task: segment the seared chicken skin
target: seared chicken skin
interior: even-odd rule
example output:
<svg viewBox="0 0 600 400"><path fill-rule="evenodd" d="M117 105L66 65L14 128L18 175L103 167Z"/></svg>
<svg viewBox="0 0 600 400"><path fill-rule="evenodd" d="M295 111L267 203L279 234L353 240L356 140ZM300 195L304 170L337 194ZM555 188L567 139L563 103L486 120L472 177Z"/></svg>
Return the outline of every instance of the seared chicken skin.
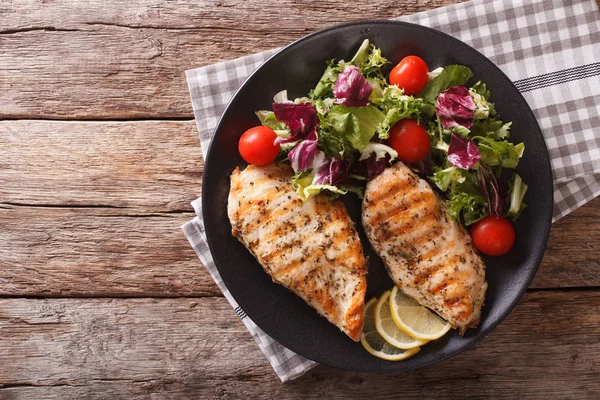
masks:
<svg viewBox="0 0 600 400"><path fill-rule="evenodd" d="M299 198L291 182L293 172L290 166L271 164L263 167L249 166L242 172L237 167L231 176L231 185L228 202L228 212L233 234L245 245L275 282L283 285L296 294L355 341L359 340L363 325L363 311L366 286L366 264L359 236L342 202L329 200L325 195L319 195L304 202Z"/></svg>
<svg viewBox="0 0 600 400"><path fill-rule="evenodd" d="M397 286L420 304L433 310L462 334L467 329L478 325L487 287L484 263L474 248L470 236L464 227L447 214L445 205L432 189L427 182L421 179L402 163L398 162L368 183L363 201L362 216L363 227L373 248L383 260L390 275Z"/></svg>

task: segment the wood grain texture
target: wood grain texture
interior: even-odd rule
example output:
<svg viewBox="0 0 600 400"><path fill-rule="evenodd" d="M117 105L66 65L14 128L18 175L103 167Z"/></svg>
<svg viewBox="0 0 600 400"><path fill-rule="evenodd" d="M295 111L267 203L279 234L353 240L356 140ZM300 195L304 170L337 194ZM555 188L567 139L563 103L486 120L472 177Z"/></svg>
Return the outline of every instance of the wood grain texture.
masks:
<svg viewBox="0 0 600 400"><path fill-rule="evenodd" d="M201 151L194 121L83 122L65 121L20 120L16 121L0 121L0 148L2 152L0 159L0 203L43 205L91 206L134 209L140 212L191 211L190 201L201 195L201 182L203 167Z"/></svg>
<svg viewBox="0 0 600 400"><path fill-rule="evenodd" d="M0 148L4 150L0 163L0 215L4 225L0 237L0 261L3 267L0 277L0 296L100 296L219 296L220 292L189 246L179 227L193 217L189 202L200 194L203 166L194 121L73 122L32 120L0 121ZM600 242L600 198L553 225L546 255L532 288L600 286L599 250Z"/></svg>
<svg viewBox="0 0 600 400"><path fill-rule="evenodd" d="M294 398L441 398L600 398L599 328L600 324L600 260L600 199L596 199L553 225L546 255L531 287L545 290L529 292L503 324L481 343L450 360L406 374L388 375L355 374L320 366L296 381L281 385L265 358L197 258L178 227L193 216L188 202L200 194L203 167L194 122L187 92L184 70L284 45L308 33L333 24L362 19L385 19L454 3L460 0L330 1L201 0L69 1L0 0L0 119L38 118L63 119L182 119L173 121L65 122L36 120L0 121L0 298L0 344L0 399ZM52 299L26 299L22 296L59 297Z"/></svg>
<svg viewBox="0 0 600 400"><path fill-rule="evenodd" d="M451 0L442 0L407 2L401 8L392 2L376 1L347 2L342 0L279 1L276 6L262 0L241 1L229 0L173 1L145 0L132 3L115 0L82 2L74 1L52 1L33 6L26 0L0 2L0 70L5 71L0 77L0 118L40 118L83 119L193 117L183 70L285 45L313 31L335 24L362 19L387 19L456 2Z"/></svg>
<svg viewBox="0 0 600 400"><path fill-rule="evenodd" d="M179 296L222 296L201 263L180 229L181 225L193 218L194 213L168 214L136 214L124 215L119 210L103 209L78 209L60 208L10 207L0 209L0 220L3 226L0 236L0 261L2 268L0 275L0 295L69 297L144 296L166 297Z"/></svg>
<svg viewBox="0 0 600 400"><path fill-rule="evenodd" d="M189 299L69 300L0 300L0 386L0 398L156 398L244 398L261 399L284 398L302 399L320 397L329 399L376 398L519 398L526 387L527 398L597 398L600 394L599 366L597 359L600 342L589 339L600 334L600 292L545 292L528 294L503 324L487 338L462 354L435 365L398 375L375 375L344 372L321 366L296 381L282 385L224 298Z"/></svg>
<svg viewBox="0 0 600 400"><path fill-rule="evenodd" d="M163 296L222 296L183 235L180 226L192 218L194 213L144 213L134 209L46 207L27 207L3 206L0 202L0 220L3 226L0 235L0 296L92 297ZM547 252L531 288L584 287L600 287L600 272L598 255L600 250L600 197L553 226Z"/></svg>

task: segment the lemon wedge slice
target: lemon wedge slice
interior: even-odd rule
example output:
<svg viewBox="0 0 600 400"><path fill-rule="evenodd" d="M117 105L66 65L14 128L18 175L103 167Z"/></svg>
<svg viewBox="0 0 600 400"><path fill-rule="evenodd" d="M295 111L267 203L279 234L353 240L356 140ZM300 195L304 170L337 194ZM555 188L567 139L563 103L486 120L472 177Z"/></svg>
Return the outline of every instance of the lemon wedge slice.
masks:
<svg viewBox="0 0 600 400"><path fill-rule="evenodd" d="M374 316L374 312L377 302L377 298L372 298L365 306L365 313L363 331L361 335L361 343L366 350L371 354L382 359L390 361L396 361L403 360L417 353L421 349L417 346L407 350L398 348L388 343L378 332L375 326Z"/></svg>
<svg viewBox="0 0 600 400"><path fill-rule="evenodd" d="M399 329L392 317L391 309L389 301L390 299L390 291L387 291L380 297L375 306L374 315L375 326L378 333L390 344L401 349L409 349L420 346L428 342L428 340L422 339L417 339Z"/></svg>
<svg viewBox="0 0 600 400"><path fill-rule="evenodd" d="M450 324L445 321L427 308L420 305L403 293L398 287L394 287L390 293L389 300L391 316L398 328L416 339L427 340L434 340L443 336L451 328Z"/></svg>

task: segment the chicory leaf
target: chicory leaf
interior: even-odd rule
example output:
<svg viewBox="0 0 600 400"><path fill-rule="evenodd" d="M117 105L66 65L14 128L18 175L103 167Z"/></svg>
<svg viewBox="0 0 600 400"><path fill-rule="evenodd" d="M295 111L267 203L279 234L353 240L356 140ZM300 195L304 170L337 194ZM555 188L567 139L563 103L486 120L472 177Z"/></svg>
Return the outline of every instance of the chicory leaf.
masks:
<svg viewBox="0 0 600 400"><path fill-rule="evenodd" d="M335 186L346 182L350 171L350 162L339 157L335 157L322 164L316 171L314 181L315 184L327 184Z"/></svg>
<svg viewBox="0 0 600 400"><path fill-rule="evenodd" d="M318 144L317 140L304 140L300 142L289 152L288 157L293 170L297 173L304 171L317 169L327 162L328 160L324 153L318 149Z"/></svg>
<svg viewBox="0 0 600 400"><path fill-rule="evenodd" d="M460 65L450 65L443 68L443 70L425 86L421 93L421 97L430 102L435 104L438 94L442 91L454 86L458 86L465 85L472 76L472 72L468 67Z"/></svg>
<svg viewBox="0 0 600 400"><path fill-rule="evenodd" d="M469 129L474 123L474 113L476 106L467 88L463 86L454 86L440 93L437 99L435 110L444 128L449 129L455 126L462 126Z"/></svg>
<svg viewBox="0 0 600 400"><path fill-rule="evenodd" d="M484 206L478 202L477 198L463 192L458 192L451 195L449 199L446 202L448 213L459 222L461 219L461 215L466 227L478 221L488 215Z"/></svg>
<svg viewBox="0 0 600 400"><path fill-rule="evenodd" d="M444 169L435 172L431 178L431 181L433 181L439 189L445 192L449 189L450 185L454 183L462 183L465 179L458 168L452 165L451 167Z"/></svg>
<svg viewBox="0 0 600 400"><path fill-rule="evenodd" d="M374 45L369 45L369 51L368 56L363 61L358 64L356 64L360 69L361 74L367 78L371 78L380 80L386 82L385 77L381 71L382 66L389 63L389 62L386 58L382 56L380 49L375 47Z"/></svg>
<svg viewBox="0 0 600 400"><path fill-rule="evenodd" d="M475 107L474 114L474 118L479 120L488 118L490 114L490 105L483 96L478 93L472 88L470 88L469 93L472 98L476 108Z"/></svg>
<svg viewBox="0 0 600 400"><path fill-rule="evenodd" d="M390 154L384 156L379 159L375 153L371 153L371 155L365 159L359 161L356 168L360 174L364 176L369 180L382 173L385 169L391 165L390 161Z"/></svg>
<svg viewBox="0 0 600 400"><path fill-rule="evenodd" d="M462 137L452 132L451 141L448 150L448 154L447 158L449 163L454 166L467 170L474 166L481 158L480 152L476 144L471 140Z"/></svg>
<svg viewBox="0 0 600 400"><path fill-rule="evenodd" d="M504 198L497 178L489 166L483 164L478 168L477 173L479 184L484 194L485 194L488 206L488 214L497 217L501 217L504 206Z"/></svg>
<svg viewBox="0 0 600 400"><path fill-rule="evenodd" d="M490 92L487 88L486 84L481 81L477 81L470 89L470 91L472 91L481 96L484 100L488 101L490 96Z"/></svg>
<svg viewBox="0 0 600 400"><path fill-rule="evenodd" d="M467 226L474 223L488 215L488 207L487 200L479 185L477 176L474 171L463 171L464 181L453 186L446 203L449 214L458 221L462 219Z"/></svg>
<svg viewBox="0 0 600 400"><path fill-rule="evenodd" d="M385 117L376 130L380 139L387 139L389 136L389 131L394 124L403 119L428 119L434 114L435 110L434 106L418 98L412 96L404 95L401 90L395 86L387 86L383 92L382 97L373 101L378 107L384 111Z"/></svg>
<svg viewBox="0 0 600 400"><path fill-rule="evenodd" d="M291 142L301 139L316 137L316 133L319 127L319 120L317 112L313 105L309 102L299 103L273 103L273 108L274 114L277 120L284 123L288 126L290 133L290 138L279 138L274 142L279 144Z"/></svg>
<svg viewBox="0 0 600 400"><path fill-rule="evenodd" d="M351 107L360 107L365 106L369 103L368 99L374 89L367 81L356 66L346 66L339 75L334 85L333 92L336 99L333 103L338 104L342 104Z"/></svg>

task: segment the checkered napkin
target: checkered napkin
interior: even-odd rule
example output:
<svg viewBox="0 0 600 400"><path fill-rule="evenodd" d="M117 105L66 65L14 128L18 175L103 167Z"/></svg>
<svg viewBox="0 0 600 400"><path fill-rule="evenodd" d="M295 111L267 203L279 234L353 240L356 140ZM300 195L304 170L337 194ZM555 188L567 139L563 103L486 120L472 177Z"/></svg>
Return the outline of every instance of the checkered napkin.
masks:
<svg viewBox="0 0 600 400"><path fill-rule="evenodd" d="M595 0L564 0L493 1L476 0L404 17L398 19L431 27L449 34L476 48L503 70L523 94L537 118L545 138L552 164L554 188L554 206L553 221L557 220L600 194L600 14ZM186 75L204 156L218 120L232 96L248 76L262 63L278 51L276 49L188 71ZM192 203L198 216L183 226L184 232L202 262L250 332L282 381L294 379L314 367L315 363L292 352L269 337L248 318L232 297L220 278L207 245L199 199Z"/></svg>

